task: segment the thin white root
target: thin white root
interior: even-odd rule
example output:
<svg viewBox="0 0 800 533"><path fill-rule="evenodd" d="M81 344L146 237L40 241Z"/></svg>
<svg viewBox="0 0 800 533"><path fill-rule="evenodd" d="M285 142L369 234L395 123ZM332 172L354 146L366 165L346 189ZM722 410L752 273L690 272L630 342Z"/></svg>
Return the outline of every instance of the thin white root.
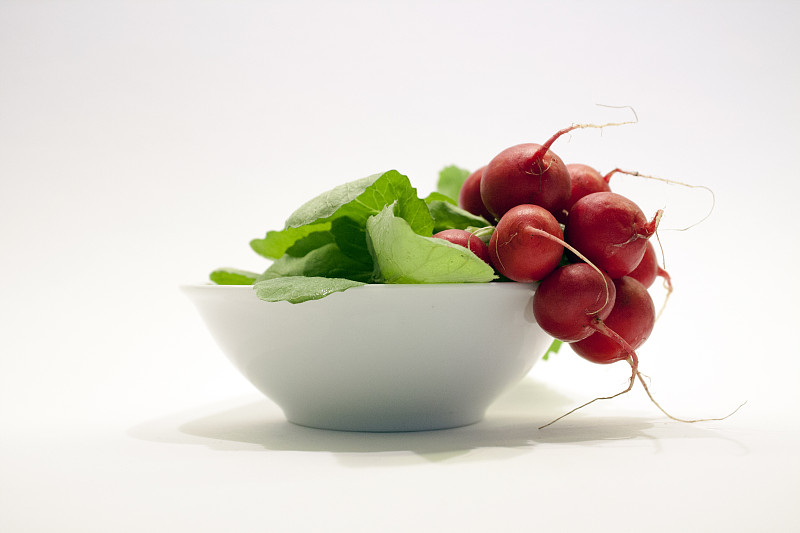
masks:
<svg viewBox="0 0 800 533"><path fill-rule="evenodd" d="M616 168L604 176L606 183L614 173L620 173L642 178L654 180L673 185L683 186L689 188L696 188L706 190L711 196L711 205L708 212L698 221L684 228L668 228L672 231L686 231L698 225L708 219L714 210L716 201L714 191L707 186L690 184L674 180L667 179L643 174L637 171L629 171L620 168Z"/></svg>
<svg viewBox="0 0 800 533"><path fill-rule="evenodd" d="M614 109L628 109L634 114L634 119L633 123L638 123L638 116L635 110L632 106L626 105L618 106L598 103L594 105Z"/></svg>
<svg viewBox="0 0 800 533"><path fill-rule="evenodd" d="M609 400L625 394L631 390L634 384L634 378L632 375L629 385L624 390L610 396L595 398L563 414L557 418L539 427L538 429L543 429L587 406L599 400Z"/></svg>
<svg viewBox="0 0 800 533"><path fill-rule="evenodd" d="M673 416L662 407L655 399L652 395L641 373L636 370L636 375L652 403L666 416L671 419L679 422L688 423L693 423L711 421L719 421L724 420L730 417L740 410L747 402L744 402L731 412L724 416L713 418L691 419L684 419Z"/></svg>
<svg viewBox="0 0 800 533"><path fill-rule="evenodd" d="M655 318L656 322L660 318L666 308L669 299L673 291L673 288L670 281L665 278L663 284L664 287L667 291L663 301L662 305L657 314Z"/></svg>
<svg viewBox="0 0 800 533"><path fill-rule="evenodd" d="M587 406L599 400L609 400L615 398L631 391L634 385L636 379L638 379L652 403L667 417L672 420L684 423L692 423L714 421L722 421L732 416L742 408L748 402L744 402L731 412L721 417L694 419L685 419L674 416L664 409L653 396L646 382L645 377L638 369L638 361L629 358L628 361L632 368L632 374L629 380L628 386L623 390L610 396L595 398L579 406L574 408L549 422L539 427L539 429L545 428Z"/></svg>

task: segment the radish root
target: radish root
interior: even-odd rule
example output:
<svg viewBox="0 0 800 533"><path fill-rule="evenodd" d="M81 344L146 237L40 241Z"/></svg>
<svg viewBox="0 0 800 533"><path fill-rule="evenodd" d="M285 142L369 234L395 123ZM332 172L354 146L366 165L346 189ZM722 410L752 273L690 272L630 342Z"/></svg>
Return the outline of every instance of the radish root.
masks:
<svg viewBox="0 0 800 533"><path fill-rule="evenodd" d="M630 344L614 331L604 325L602 321L598 319L593 319L592 324L596 331L616 341L621 346L628 356L627 359L631 367L632 371L627 388L613 395L605 397L599 397L589 401L573 409L538 428L541 429L547 427L573 413L599 400L606 400L615 398L629 392L633 388L638 371L638 357Z"/></svg>
<svg viewBox="0 0 800 533"><path fill-rule="evenodd" d="M572 414L579 410L584 408L597 401L604 400L610 400L627 393L632 390L635 382L635 376L632 376L630 380L627 388L617 393L610 396L595 398L573 409L553 420L539 427L538 429L543 429Z"/></svg>
<svg viewBox="0 0 800 533"><path fill-rule="evenodd" d="M657 271L657 276L663 278L663 285L667 292L661 307L656 315L655 320L657 322L666 308L669 299L673 291L673 287L670 276L667 271L656 263ZM654 234L662 256L662 263L666 268L666 262L665 253L656 228Z"/></svg>
<svg viewBox="0 0 800 533"><path fill-rule="evenodd" d="M591 128L598 129L602 129L607 127L611 127L635 124L638 122L638 117L636 117L634 112L635 119L630 121L612 122L601 124L586 123L574 124L571 125L558 131L545 142L535 153L533 157L540 160L558 138L565 134L577 129L587 129Z"/></svg>
<svg viewBox="0 0 800 533"><path fill-rule="evenodd" d="M638 359L632 349L627 360L633 370L627 387L623 390L610 396L595 398L578 406L547 423L538 428L543 429L587 406L597 401L604 400L609 400L630 392L635 384L636 379L638 379L652 403L666 416L670 419L678 422L687 423L692 423L724 420L732 416L742 408L747 402L745 401L729 413L721 417L694 419L687 419L676 417L663 408L654 397L651 392L642 373L638 369ZM623 347L631 348L626 341L617 335L618 340L624 343ZM609 332L616 335L612 330L605 328ZM598 329L601 333L605 334L606 332Z"/></svg>
<svg viewBox="0 0 800 533"><path fill-rule="evenodd" d="M638 123L638 117L634 109L629 106L620 106L620 108L626 108L630 109L634 116L634 120L618 122L611 122L602 124L584 123L573 124L558 131L553 135L534 153L533 157L538 163L540 173L545 172L541 168L541 162L545 154L550 148L556 140L565 134L577 129L587 129L592 128L601 130L604 128L634 124ZM615 107L613 106L604 106L607 107Z"/></svg>
<svg viewBox="0 0 800 533"><path fill-rule="evenodd" d="M700 185L695 185L673 180L647 175L641 173L637 171L630 171L619 168L615 168L604 176L604 179L608 184L612 175L618 173L659 181L669 184L682 186L690 188L697 188L706 190L711 196L711 205L707 214L698 221L686 227L673 229L673 231L686 231L703 222L711 215L715 207L716 200L713 190L706 186Z"/></svg>
<svg viewBox="0 0 800 533"><path fill-rule="evenodd" d="M671 419L679 422L688 423L693 423L709 421L718 421L727 419L741 409L747 402L744 402L731 412L724 416L714 418L692 419L683 419L674 416L665 410L655 399L651 393L641 373L637 370L635 373L652 403L666 416Z"/></svg>
<svg viewBox="0 0 800 533"><path fill-rule="evenodd" d="M664 311L667 305L667 303L673 291L673 287L670 276L665 270L658 266L658 276L663 278L663 285L666 290L666 294L663 301L662 305L657 314L655 318L656 322L658 320Z"/></svg>

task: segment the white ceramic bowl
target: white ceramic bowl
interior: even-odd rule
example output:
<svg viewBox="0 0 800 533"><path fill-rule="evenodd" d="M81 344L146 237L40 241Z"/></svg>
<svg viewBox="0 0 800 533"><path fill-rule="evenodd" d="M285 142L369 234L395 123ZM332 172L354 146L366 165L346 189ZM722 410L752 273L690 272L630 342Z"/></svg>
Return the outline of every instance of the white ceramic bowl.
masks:
<svg viewBox="0 0 800 533"><path fill-rule="evenodd" d="M194 285L181 287L194 303L215 340L240 372L257 388L280 407L290 422L318 428L360 431L412 431L451 428L481 421L489 405L502 393L524 377L552 340L536 323L532 311L533 285L509 282L504 283L420 285L367 285L299 304L260 301L251 286Z"/></svg>

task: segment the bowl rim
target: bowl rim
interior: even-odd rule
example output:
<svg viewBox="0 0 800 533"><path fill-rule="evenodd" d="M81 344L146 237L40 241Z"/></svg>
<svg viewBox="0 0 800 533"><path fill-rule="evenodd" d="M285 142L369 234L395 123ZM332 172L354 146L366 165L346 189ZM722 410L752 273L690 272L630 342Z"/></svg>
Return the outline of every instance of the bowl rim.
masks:
<svg viewBox="0 0 800 533"><path fill-rule="evenodd" d="M504 287L510 290L533 290L539 283L509 282L473 282L471 283L368 283L363 285L349 288L347 291L368 289L366 290L399 290L403 288L410 290L415 290L439 288L453 288L457 287L461 289L474 290L487 290L488 287ZM246 289L252 290L254 285L221 285L210 282L205 283L184 283L179 285L179 289L222 290L237 290L242 291Z"/></svg>

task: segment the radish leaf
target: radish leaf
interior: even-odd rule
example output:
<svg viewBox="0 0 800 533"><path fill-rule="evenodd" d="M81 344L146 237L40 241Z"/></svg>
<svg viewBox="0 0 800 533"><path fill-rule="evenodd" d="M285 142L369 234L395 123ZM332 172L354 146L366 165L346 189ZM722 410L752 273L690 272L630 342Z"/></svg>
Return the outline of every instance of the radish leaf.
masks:
<svg viewBox="0 0 800 533"><path fill-rule="evenodd" d="M419 235L415 233L406 220L394 214L394 206L388 206L367 221L367 235L377 268L384 283L445 283L488 282L495 278L494 270L469 250L444 240Z"/></svg>
<svg viewBox="0 0 800 533"><path fill-rule="evenodd" d="M364 283L346 279L334 278L297 276L289 276L259 281L253 286L259 298L269 302L287 301L291 303L298 303L322 298L334 292L340 292L353 287L364 285Z"/></svg>

